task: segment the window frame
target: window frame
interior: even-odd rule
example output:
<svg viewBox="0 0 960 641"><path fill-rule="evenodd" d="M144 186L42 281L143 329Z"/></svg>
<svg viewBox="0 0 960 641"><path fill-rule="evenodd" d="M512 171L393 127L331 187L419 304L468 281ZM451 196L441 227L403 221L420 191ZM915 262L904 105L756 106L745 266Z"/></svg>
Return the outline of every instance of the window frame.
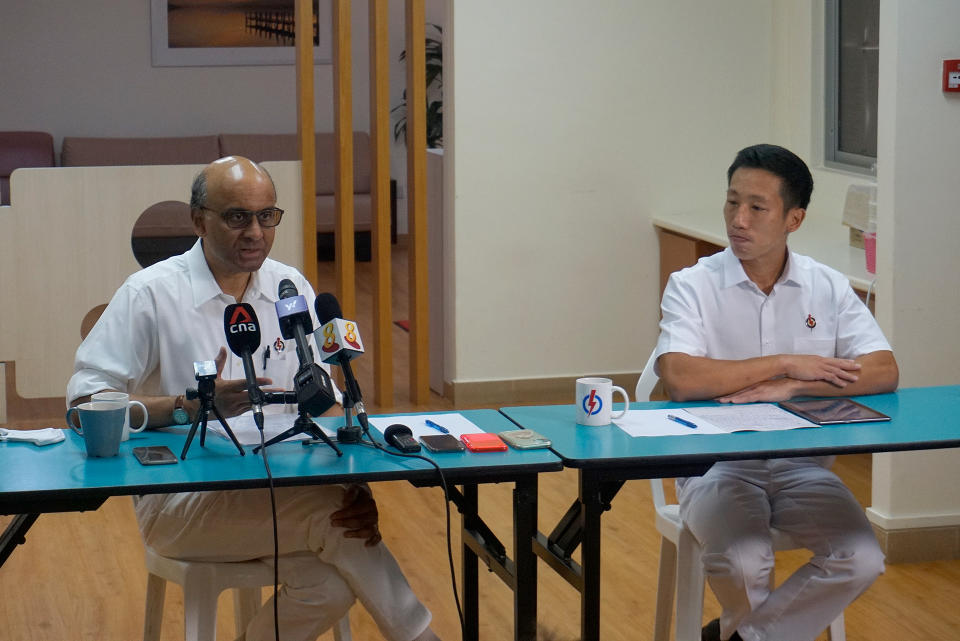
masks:
<svg viewBox="0 0 960 641"><path fill-rule="evenodd" d="M840 23L840 4L842 0L825 0L824 45L824 165L829 168L839 169L870 176L876 176L876 157L839 150L839 73L840 55L839 39Z"/></svg>

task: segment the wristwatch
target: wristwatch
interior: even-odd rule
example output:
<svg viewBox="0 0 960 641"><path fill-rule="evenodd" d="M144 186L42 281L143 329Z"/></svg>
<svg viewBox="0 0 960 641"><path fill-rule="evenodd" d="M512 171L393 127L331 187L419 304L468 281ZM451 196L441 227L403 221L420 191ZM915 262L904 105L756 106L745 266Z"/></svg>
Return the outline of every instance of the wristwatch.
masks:
<svg viewBox="0 0 960 641"><path fill-rule="evenodd" d="M172 416L174 424L179 425L189 424L191 421L189 414L184 408L184 395L178 395L175 400Z"/></svg>

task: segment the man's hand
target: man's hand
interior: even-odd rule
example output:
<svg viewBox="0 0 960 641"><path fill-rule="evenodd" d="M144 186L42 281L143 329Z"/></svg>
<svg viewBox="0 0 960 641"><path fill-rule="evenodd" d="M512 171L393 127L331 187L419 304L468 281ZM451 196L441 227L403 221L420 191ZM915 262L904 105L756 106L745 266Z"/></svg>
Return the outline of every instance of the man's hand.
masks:
<svg viewBox="0 0 960 641"><path fill-rule="evenodd" d="M859 378L858 373L861 368L861 364L853 360L812 355L783 355L786 376L793 379L805 381L824 381L841 388L845 387L849 383L856 382Z"/></svg>
<svg viewBox="0 0 960 641"><path fill-rule="evenodd" d="M227 351L225 347L221 347L215 359L217 374L215 393L215 404L217 408L224 417L231 417L239 415L247 411L252 407L247 389L246 379L236 379L226 380L221 377L227 358ZM272 384L272 379L259 377L255 380L259 386Z"/></svg>
<svg viewBox="0 0 960 641"><path fill-rule="evenodd" d="M788 400L795 396L799 381L789 378L779 378L773 380L760 382L737 392L715 399L719 402L728 403L776 402Z"/></svg>
<svg viewBox="0 0 960 641"><path fill-rule="evenodd" d="M346 528L343 534L344 537L365 539L365 545L369 547L377 545L382 539L378 526L378 509L375 501L370 493L365 487L358 485L350 485L344 494L343 507L331 515L331 525Z"/></svg>

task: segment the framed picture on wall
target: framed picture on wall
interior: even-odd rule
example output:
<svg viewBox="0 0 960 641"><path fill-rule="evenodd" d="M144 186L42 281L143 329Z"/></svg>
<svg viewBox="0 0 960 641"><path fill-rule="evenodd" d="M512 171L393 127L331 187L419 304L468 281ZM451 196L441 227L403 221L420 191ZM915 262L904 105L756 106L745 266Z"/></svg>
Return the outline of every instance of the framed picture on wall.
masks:
<svg viewBox="0 0 960 641"><path fill-rule="evenodd" d="M295 0L151 0L151 38L153 66L289 65L295 63L294 31ZM329 64L331 60L331 0L313 0L314 64Z"/></svg>

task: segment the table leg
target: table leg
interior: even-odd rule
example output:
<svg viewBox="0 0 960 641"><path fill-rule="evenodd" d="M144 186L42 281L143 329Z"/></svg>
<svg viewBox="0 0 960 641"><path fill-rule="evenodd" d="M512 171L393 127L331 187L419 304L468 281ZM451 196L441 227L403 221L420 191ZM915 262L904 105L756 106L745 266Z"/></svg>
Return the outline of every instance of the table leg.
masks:
<svg viewBox="0 0 960 641"><path fill-rule="evenodd" d="M597 475L589 470L579 470L580 488L579 500L581 505L580 522L582 530L581 553L582 580L581 603L581 619L582 641L600 641L600 572L601 550L601 516L604 509L604 502L601 493L600 481Z"/></svg>
<svg viewBox="0 0 960 641"><path fill-rule="evenodd" d="M478 577L479 557L467 543L468 531L474 520L478 518L478 490L476 484L464 485L463 487L463 503L460 507L461 513L461 546L462 564L461 573L462 577L463 613L464 617L463 626L463 641L479 641L479 598Z"/></svg>
<svg viewBox="0 0 960 641"><path fill-rule="evenodd" d="M0 537L0 567L4 564L6 560L12 553L16 546L24 543L26 533L37 519L40 514L19 514L14 516L13 520L9 523Z"/></svg>
<svg viewBox="0 0 960 641"><path fill-rule="evenodd" d="M538 489L537 475L532 475L516 481L513 495L515 578L514 587L515 615L515 631L514 638L518 641L535 641L537 624L537 558L533 549L533 540L537 532Z"/></svg>

